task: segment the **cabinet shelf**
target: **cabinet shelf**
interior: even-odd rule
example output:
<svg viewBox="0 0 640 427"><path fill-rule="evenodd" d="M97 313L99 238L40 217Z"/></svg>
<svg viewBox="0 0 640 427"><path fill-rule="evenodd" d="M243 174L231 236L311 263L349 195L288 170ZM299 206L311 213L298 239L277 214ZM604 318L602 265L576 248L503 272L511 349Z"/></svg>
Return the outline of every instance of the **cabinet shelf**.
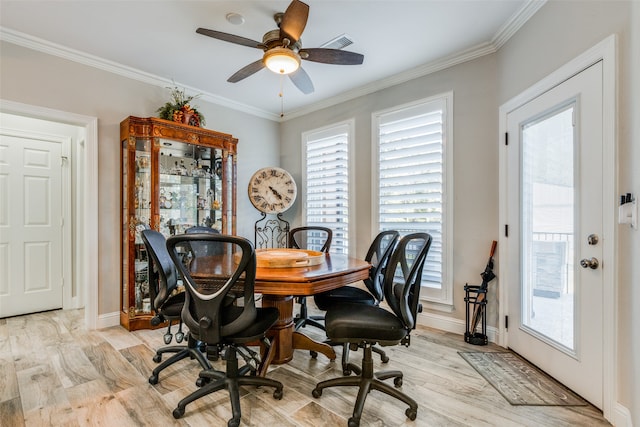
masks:
<svg viewBox="0 0 640 427"><path fill-rule="evenodd" d="M140 118L131 116L120 123L121 146L122 194L121 198L122 238L121 324L129 330L149 328L152 315L149 302L151 298L148 277L148 258L140 234L142 230L149 228L157 230L167 236L184 232L188 228L195 225L213 227L226 234L236 234L236 169L237 139L231 135L155 118Z"/></svg>

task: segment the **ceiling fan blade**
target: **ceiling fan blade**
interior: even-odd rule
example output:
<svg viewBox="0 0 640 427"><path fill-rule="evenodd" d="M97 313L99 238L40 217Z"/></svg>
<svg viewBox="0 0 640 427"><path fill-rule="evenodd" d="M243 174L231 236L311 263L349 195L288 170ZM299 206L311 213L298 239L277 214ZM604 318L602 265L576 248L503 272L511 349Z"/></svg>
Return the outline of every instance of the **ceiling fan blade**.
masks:
<svg viewBox="0 0 640 427"><path fill-rule="evenodd" d="M301 66L298 70L290 74L289 75L290 79L299 90L305 94L309 94L314 92L314 87L312 82L308 74L304 70Z"/></svg>
<svg viewBox="0 0 640 427"><path fill-rule="evenodd" d="M309 61L322 63L342 65L359 65L363 63L364 57L362 54L336 49L320 48L310 48L308 49L302 49L299 51L301 58Z"/></svg>
<svg viewBox="0 0 640 427"><path fill-rule="evenodd" d="M308 20L309 8L307 4L297 0L293 0L286 10L282 18L280 25L280 39L287 38L291 41L292 44L299 40Z"/></svg>
<svg viewBox="0 0 640 427"><path fill-rule="evenodd" d="M265 67L262 59L251 63L239 70L237 72L227 79L228 82L235 83L240 81L252 75L260 70Z"/></svg>
<svg viewBox="0 0 640 427"><path fill-rule="evenodd" d="M249 47L263 49L264 45L257 41L239 36L218 31L202 28L198 28L195 33L197 33L211 37L220 40Z"/></svg>

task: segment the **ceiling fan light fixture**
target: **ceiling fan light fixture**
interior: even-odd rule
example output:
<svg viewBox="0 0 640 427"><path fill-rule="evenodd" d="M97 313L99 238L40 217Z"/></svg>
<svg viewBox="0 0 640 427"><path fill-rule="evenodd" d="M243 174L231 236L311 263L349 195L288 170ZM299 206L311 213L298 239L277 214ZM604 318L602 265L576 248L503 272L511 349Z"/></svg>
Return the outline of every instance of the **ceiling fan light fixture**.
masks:
<svg viewBox="0 0 640 427"><path fill-rule="evenodd" d="M284 75L294 73L300 66L301 59L298 54L290 49L281 47L275 47L265 52L263 59L265 66L276 74L282 74Z"/></svg>

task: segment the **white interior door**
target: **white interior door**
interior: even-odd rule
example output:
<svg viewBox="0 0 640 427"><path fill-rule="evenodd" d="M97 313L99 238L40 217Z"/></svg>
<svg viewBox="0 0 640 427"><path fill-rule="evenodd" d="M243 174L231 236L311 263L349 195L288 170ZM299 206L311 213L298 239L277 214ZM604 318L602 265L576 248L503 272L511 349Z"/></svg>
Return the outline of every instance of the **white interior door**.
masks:
<svg viewBox="0 0 640 427"><path fill-rule="evenodd" d="M507 203L509 231L507 242L511 265L519 267L509 269L508 286L508 346L600 408L603 403L603 277L602 273L603 203L603 92L602 63L598 62L506 115L509 141L507 148Z"/></svg>
<svg viewBox="0 0 640 427"><path fill-rule="evenodd" d="M62 142L2 134L0 138L0 317L4 317L63 307L63 280L62 187Z"/></svg>

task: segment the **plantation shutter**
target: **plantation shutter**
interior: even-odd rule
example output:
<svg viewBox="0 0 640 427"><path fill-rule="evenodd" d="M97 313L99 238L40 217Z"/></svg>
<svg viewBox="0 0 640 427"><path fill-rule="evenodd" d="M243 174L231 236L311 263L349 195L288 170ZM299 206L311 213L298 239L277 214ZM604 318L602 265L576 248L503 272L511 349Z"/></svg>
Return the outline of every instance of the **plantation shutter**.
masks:
<svg viewBox="0 0 640 427"><path fill-rule="evenodd" d="M305 202L306 210L306 226L314 225L327 227L333 230L333 238L330 252L348 254L349 186L349 128L348 123L323 130L306 134L306 198Z"/></svg>
<svg viewBox="0 0 640 427"><path fill-rule="evenodd" d="M443 281L443 132L444 103L441 99L401 110L383 114L378 117L379 140L378 154L379 198L379 230L398 230L401 235L422 231L427 232L434 238L423 271L422 285L433 288L441 288Z"/></svg>

